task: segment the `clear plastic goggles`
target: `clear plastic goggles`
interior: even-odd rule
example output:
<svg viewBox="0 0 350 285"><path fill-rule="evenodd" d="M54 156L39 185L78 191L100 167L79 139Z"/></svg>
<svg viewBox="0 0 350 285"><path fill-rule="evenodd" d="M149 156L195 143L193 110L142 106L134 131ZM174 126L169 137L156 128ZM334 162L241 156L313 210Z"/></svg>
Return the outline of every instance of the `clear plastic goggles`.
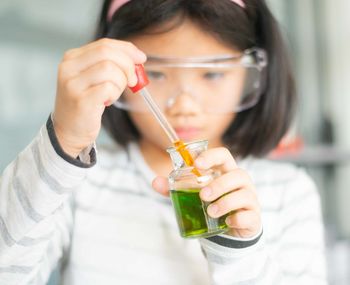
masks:
<svg viewBox="0 0 350 285"><path fill-rule="evenodd" d="M267 64L267 56L265 50L255 48L244 51L240 56L224 55L205 57L179 58L148 56L148 60L144 66L150 82L147 88L162 111L172 107L180 100L185 98L193 100L192 104L199 104L203 112L212 113L237 113L248 109L254 106L258 101L263 91L264 83L263 71ZM130 92L125 92L114 104L117 107L125 110L137 112L150 112L142 97Z"/></svg>

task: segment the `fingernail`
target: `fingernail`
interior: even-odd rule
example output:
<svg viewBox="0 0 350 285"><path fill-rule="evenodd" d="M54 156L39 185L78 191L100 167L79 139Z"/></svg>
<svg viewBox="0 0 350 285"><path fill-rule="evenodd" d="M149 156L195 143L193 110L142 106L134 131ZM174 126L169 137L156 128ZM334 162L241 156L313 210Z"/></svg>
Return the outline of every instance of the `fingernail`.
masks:
<svg viewBox="0 0 350 285"><path fill-rule="evenodd" d="M140 53L142 61L146 61L147 59L147 57L145 53L142 52Z"/></svg>
<svg viewBox="0 0 350 285"><path fill-rule="evenodd" d="M146 54L142 51L138 49L137 54L138 60L142 62L144 62L148 59L147 58Z"/></svg>
<svg viewBox="0 0 350 285"><path fill-rule="evenodd" d="M228 217L225 219L225 223L230 227L234 226L233 225L231 220L232 219Z"/></svg>
<svg viewBox="0 0 350 285"><path fill-rule="evenodd" d="M211 188L207 187L203 187L205 188L202 188L201 192L201 196L204 198L210 198L211 194L212 196L212 192Z"/></svg>
<svg viewBox="0 0 350 285"><path fill-rule="evenodd" d="M135 73L134 77L133 75L130 81L129 87L135 87L137 85L138 81L137 75Z"/></svg>
<svg viewBox="0 0 350 285"><path fill-rule="evenodd" d="M217 205L213 204L212 204L208 206L208 214L213 217L215 217L219 210L219 207Z"/></svg>
<svg viewBox="0 0 350 285"><path fill-rule="evenodd" d="M206 168L206 164L204 158L200 157L195 160L195 165L200 168Z"/></svg>

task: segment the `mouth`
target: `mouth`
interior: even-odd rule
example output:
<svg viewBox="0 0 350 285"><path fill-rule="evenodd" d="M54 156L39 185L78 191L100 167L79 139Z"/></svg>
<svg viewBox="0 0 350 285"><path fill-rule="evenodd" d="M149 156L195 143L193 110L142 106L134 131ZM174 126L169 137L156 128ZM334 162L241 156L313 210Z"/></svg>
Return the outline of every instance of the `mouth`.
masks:
<svg viewBox="0 0 350 285"><path fill-rule="evenodd" d="M193 127L176 127L175 130L180 139L185 140L190 140L195 139L199 135L201 130L199 128Z"/></svg>

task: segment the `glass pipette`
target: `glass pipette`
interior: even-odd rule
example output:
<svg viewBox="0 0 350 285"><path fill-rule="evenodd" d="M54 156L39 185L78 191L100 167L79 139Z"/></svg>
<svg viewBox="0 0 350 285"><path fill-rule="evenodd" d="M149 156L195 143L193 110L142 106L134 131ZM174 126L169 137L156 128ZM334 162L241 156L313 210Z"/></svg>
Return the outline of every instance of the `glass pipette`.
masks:
<svg viewBox="0 0 350 285"><path fill-rule="evenodd" d="M158 106L154 101L151 95L148 91L146 87L149 82L145 71L143 65L138 64L134 66L138 80L137 85L133 87L129 87L133 93L139 93L143 98L153 114L169 138L171 142L175 147L180 154L184 161L187 166L193 166L194 162L193 158L189 152L186 148L184 142L180 140L175 131L170 124ZM198 176L202 176L197 169L193 168L192 172Z"/></svg>

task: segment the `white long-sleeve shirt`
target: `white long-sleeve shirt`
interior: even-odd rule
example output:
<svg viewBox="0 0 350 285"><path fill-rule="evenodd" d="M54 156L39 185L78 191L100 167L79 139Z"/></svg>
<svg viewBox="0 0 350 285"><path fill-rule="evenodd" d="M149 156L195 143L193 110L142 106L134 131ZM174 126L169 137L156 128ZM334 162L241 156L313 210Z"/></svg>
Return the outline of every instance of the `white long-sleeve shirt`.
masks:
<svg viewBox="0 0 350 285"><path fill-rule="evenodd" d="M64 155L57 143L50 119L34 140L3 173L0 184L0 285L29 284L45 284L52 270L61 265L62 283L66 285L151 284L204 285L208 284L225 285L233 284L294 285L327 284L326 276L322 222L319 197L314 184L303 170L290 165L249 158L238 162L239 167L246 169L254 181L262 209L263 233L251 239L242 239L221 235L206 239L184 239L180 237L170 199L159 195L150 186L155 175L144 160L137 145L131 143L127 150L117 148L98 152L96 165L88 169L95 159L95 149L90 149L80 155L80 160L71 160Z"/></svg>

